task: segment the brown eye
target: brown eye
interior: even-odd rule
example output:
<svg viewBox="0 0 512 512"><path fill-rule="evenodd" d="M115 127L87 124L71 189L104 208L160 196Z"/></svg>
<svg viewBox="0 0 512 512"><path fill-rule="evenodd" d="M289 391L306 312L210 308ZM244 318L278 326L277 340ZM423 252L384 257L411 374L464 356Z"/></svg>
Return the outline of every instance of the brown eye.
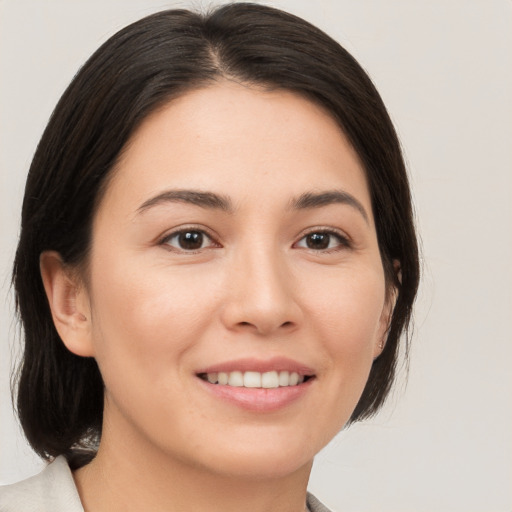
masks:
<svg viewBox="0 0 512 512"><path fill-rule="evenodd" d="M196 251L212 245L213 243L210 237L203 232L198 230L184 230L172 234L165 239L164 243L176 249L183 251Z"/></svg>
<svg viewBox="0 0 512 512"><path fill-rule="evenodd" d="M318 251L333 250L345 247L349 247L348 239L337 233L329 231L318 231L316 232L312 232L306 235L297 242L296 247L305 248Z"/></svg>
<svg viewBox="0 0 512 512"><path fill-rule="evenodd" d="M327 249L329 246L331 236L326 233L313 233L306 236L306 246L311 249L316 249L318 250Z"/></svg>

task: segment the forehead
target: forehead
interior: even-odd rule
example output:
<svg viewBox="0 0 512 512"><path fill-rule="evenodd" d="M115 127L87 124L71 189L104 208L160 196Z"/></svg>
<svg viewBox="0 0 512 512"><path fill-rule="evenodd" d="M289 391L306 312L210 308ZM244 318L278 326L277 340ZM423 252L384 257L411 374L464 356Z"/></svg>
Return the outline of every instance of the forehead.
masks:
<svg viewBox="0 0 512 512"><path fill-rule="evenodd" d="M271 199L280 196L298 196L306 190L318 190L339 188L358 196L366 208L371 211L364 170L357 155L333 117L322 107L298 94L283 90L265 90L225 81L208 87L191 91L171 101L146 118L128 143L114 171L104 199L130 201L141 204L150 196L169 188L192 188L235 196L235 202L256 197Z"/></svg>

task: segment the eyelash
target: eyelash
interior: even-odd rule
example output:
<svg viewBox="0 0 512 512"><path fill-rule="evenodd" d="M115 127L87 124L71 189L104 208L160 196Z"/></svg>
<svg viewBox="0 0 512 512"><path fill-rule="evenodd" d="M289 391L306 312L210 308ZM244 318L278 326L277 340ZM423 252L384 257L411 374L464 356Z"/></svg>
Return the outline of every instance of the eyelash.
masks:
<svg viewBox="0 0 512 512"><path fill-rule="evenodd" d="M320 250L308 247L303 247L316 253L320 253L327 254L340 251L341 250L348 249L352 247L352 245L348 237L342 233L338 231L331 228L330 229L324 228L313 228L303 235L293 246L297 246L301 241L305 240L308 236L315 235L326 235L330 236L329 243L331 242L330 238L335 238L338 242L337 246Z"/></svg>
<svg viewBox="0 0 512 512"><path fill-rule="evenodd" d="M209 233L202 228L192 226L183 228L166 235L160 240L159 245L168 246L170 250L187 254L196 254L204 249L221 247ZM301 247L315 253L320 253L327 254L345 249L348 249L352 247L351 243L348 237L337 230L322 228L314 228L303 235L298 241L293 244L293 247ZM317 249L310 247L298 246L301 242L311 235L329 235L328 244L330 245L332 237L338 242L336 247L329 247L322 249ZM171 240L180 236L193 233L201 235L201 246L196 249L186 249L179 247L172 246L170 243ZM203 248L202 246L206 239L210 241L209 246Z"/></svg>
<svg viewBox="0 0 512 512"><path fill-rule="evenodd" d="M210 244L214 247L222 247L216 242L215 242L214 238L202 228L191 226L189 227L181 228L166 235L160 240L159 245L168 246L170 250L187 254L195 254L208 247L200 247L197 249L184 249L179 247L175 247L170 244L170 241L174 238L178 237L185 234L196 233L201 235L203 240L205 239L210 240Z"/></svg>

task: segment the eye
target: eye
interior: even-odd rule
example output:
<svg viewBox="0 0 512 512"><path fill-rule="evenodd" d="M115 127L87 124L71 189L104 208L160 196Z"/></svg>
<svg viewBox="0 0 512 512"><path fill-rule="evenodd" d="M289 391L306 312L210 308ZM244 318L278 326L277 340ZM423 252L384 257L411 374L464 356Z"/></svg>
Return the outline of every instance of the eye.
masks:
<svg viewBox="0 0 512 512"><path fill-rule="evenodd" d="M295 245L297 247L305 248L318 251L325 251L334 250L350 246L348 239L337 232L329 231L313 231L301 238Z"/></svg>
<svg viewBox="0 0 512 512"><path fill-rule="evenodd" d="M210 236L205 233L204 231L196 229L184 229L179 231L172 233L164 238L161 243L179 251L191 252L200 250L205 248L217 246Z"/></svg>

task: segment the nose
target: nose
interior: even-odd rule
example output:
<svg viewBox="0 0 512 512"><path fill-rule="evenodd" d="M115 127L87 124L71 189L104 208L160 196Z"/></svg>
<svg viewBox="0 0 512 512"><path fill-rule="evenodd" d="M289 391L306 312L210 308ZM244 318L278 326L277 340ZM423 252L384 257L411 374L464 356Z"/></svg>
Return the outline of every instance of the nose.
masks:
<svg viewBox="0 0 512 512"><path fill-rule="evenodd" d="M222 320L226 327L231 330L251 332L261 336L276 335L293 331L299 325L301 317L301 309L297 300L297 287L291 271L286 264L285 257L270 247L262 247L258 249L253 248L236 255L235 259L228 272L228 281L226 285L227 298L222 311Z"/></svg>

